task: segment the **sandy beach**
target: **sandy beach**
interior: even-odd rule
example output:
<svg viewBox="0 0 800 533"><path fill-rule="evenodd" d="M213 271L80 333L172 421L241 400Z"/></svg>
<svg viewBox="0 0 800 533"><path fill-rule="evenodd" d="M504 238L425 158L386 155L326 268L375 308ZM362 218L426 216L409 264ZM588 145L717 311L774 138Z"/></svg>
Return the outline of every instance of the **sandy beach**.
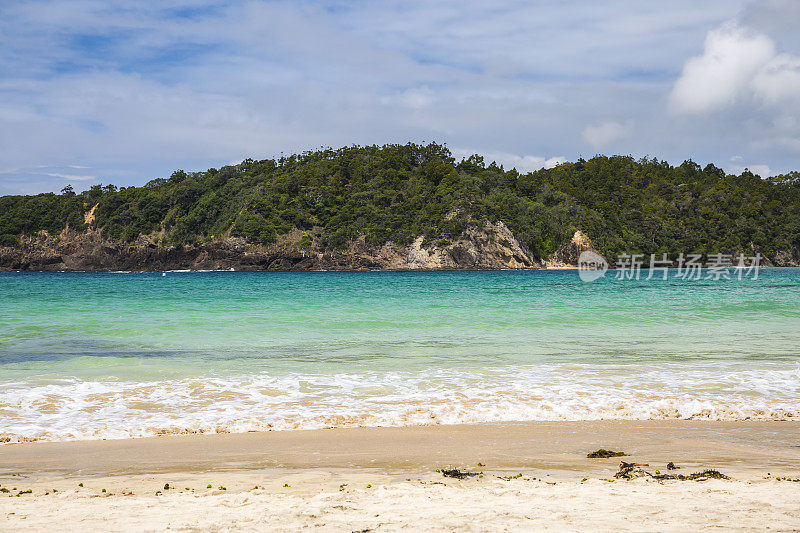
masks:
<svg viewBox="0 0 800 533"><path fill-rule="evenodd" d="M622 421L591 421L583 422L538 422L392 428L364 428L212 435L190 435L140 439L19 444L0 446L0 482L3 490L0 511L9 530L40 530L62 522L64 530L260 530L293 531L306 528L335 531L454 530L495 531L529 529L579 530L693 530L710 527L719 530L773 529L783 531L800 529L800 483L785 479L800 479L800 424L791 422ZM695 481L614 478L621 458L589 459L585 454L601 447L626 452L625 461L649 464L644 470L666 472L666 464L673 461L683 475L714 468L732 478ZM483 475L455 480L436 470L455 468Z"/></svg>

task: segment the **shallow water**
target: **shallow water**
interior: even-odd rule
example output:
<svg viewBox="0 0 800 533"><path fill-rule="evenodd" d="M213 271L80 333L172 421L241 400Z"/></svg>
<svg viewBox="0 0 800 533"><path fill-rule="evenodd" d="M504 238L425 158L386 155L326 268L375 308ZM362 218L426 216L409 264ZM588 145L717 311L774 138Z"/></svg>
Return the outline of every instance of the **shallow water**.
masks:
<svg viewBox="0 0 800 533"><path fill-rule="evenodd" d="M575 271L363 273L314 272L294 273L207 272L203 273L0 274L0 433L15 439L117 438L189 431L224 431L521 420L704 418L732 420L800 418L800 269L762 269L757 280L615 280L610 276L586 285Z"/></svg>

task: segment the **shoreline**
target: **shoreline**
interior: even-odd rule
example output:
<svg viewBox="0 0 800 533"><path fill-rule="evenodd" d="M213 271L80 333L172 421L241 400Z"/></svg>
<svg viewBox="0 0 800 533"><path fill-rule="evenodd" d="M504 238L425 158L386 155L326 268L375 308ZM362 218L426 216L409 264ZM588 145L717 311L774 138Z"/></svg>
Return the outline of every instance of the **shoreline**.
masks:
<svg viewBox="0 0 800 533"><path fill-rule="evenodd" d="M256 273L260 272L269 273L328 272L357 273L392 272L402 273L423 272L510 272L580 270L578 266L557 267L531 267L509 268L393 268L377 269L359 268L351 269L345 268L339 269L335 268L321 269L249 269L245 268L209 269L193 269L189 268L181 269L129 270L22 270L0 269L0 274L7 273L69 273L102 274L114 273L118 274L133 273L192 273L233 272ZM771 267L774 268L798 268L787 265L787 267Z"/></svg>
<svg viewBox="0 0 800 533"><path fill-rule="evenodd" d="M0 446L0 480L10 475L119 475L269 468L300 469L329 468L375 468L387 471L430 471L448 467L471 468L480 463L496 469L523 468L535 470L594 475L606 471L607 460L586 459L586 454L598 448L622 450L634 461L683 463L690 466L726 469L747 474L773 466L800 470L800 421L615 420L515 422L391 427L371 427L209 434L172 435L126 439L9 443Z"/></svg>
<svg viewBox="0 0 800 533"><path fill-rule="evenodd" d="M757 530L767 524L778 530L800 529L800 440L800 422L717 422L682 420L678 421L626 421L536 422L392 428L363 428L210 435L173 436L103 441L39 442L0 446L0 511L10 531L37 531L59 523L68 531L102 530L107 531L153 530L292 531L307 528L324 531L474 530L489 531L536 529L615 531L681 531L701 529L711 523L726 530ZM673 461L684 475L715 468L732 479L702 479L695 481L613 478L621 460L647 463L651 473ZM601 447L629 453L625 458L588 459L586 454ZM440 468L454 468L482 474L460 480L442 476Z"/></svg>
<svg viewBox="0 0 800 533"><path fill-rule="evenodd" d="M224 273L228 272L247 273L300 273L323 272L352 273L381 273L385 272L404 273L422 272L426 273L441 272L512 272L541 271L574 271L581 270L580 266L566 266L534 267L506 268L420 268L352 269L338 269L334 268L324 269L238 269L231 268L223 269L166 269L144 270L18 270L0 268L0 274L66 274L113 274L165 273ZM758 270L771 269L798 269L800 265L760 265ZM678 266L670 266L668 270L677 270ZM609 266L608 271L618 270L613 266ZM648 270L645 265L643 271Z"/></svg>

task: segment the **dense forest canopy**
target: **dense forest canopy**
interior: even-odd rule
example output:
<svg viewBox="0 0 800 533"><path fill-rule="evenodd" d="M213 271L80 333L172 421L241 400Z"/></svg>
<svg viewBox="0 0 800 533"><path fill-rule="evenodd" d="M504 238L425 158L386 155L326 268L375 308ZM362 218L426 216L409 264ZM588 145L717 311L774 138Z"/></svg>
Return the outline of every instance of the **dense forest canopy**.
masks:
<svg viewBox="0 0 800 533"><path fill-rule="evenodd" d="M611 258L620 253L730 252L752 250L751 245L766 255L800 246L800 172L764 179L747 171L739 175L728 175L712 163L702 168L690 160L676 167L658 159L601 156L523 174L489 163L476 154L457 163L447 147L434 143L324 149L276 159L246 160L237 165L197 172L176 171L168 179L156 179L141 187L94 186L78 195L69 187L60 193L0 197L0 246L18 246L21 237L44 230L55 236L68 227L76 232L86 230L85 212L97 205L91 225L110 241L129 242L141 235L159 234L161 244L175 246L209 242L233 235L267 245L293 228L318 231L312 245L321 250L340 249L362 234L370 244L406 243L423 234L428 244L456 239L469 224L503 221L536 258L546 257L579 229L588 234L599 251ZM312 246L310 239L300 245Z"/></svg>

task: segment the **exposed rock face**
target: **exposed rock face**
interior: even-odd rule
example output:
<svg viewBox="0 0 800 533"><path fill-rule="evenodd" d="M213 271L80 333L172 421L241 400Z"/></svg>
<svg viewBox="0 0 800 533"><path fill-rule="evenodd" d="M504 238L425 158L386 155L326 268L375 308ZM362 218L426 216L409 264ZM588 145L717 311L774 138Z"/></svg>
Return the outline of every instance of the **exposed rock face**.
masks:
<svg viewBox="0 0 800 533"><path fill-rule="evenodd" d="M593 246L589 238L582 231L576 231L571 240L563 245L547 258L545 265L546 268L576 268L578 264L579 255L585 251L591 251L600 255Z"/></svg>
<svg viewBox="0 0 800 533"><path fill-rule="evenodd" d="M521 246L508 228L502 222L492 223L487 222L482 228L471 227L464 231L460 239L453 243L440 246L435 245L426 249L422 247L425 238L420 236L406 249L406 259L399 261L394 268L407 269L503 269L540 268L540 264Z"/></svg>
<svg viewBox="0 0 800 533"><path fill-rule="evenodd" d="M800 266L800 249L795 247L790 250L777 252L771 261L774 266L785 267L796 267Z"/></svg>
<svg viewBox="0 0 800 533"><path fill-rule="evenodd" d="M159 245L155 236L140 236L134 243L122 244L107 241L95 230L79 233L66 230L55 239L44 233L23 239L20 248L0 247L0 271L113 271L117 270L150 271L185 269L208 270L380 270L493 269L540 268L540 264L521 246L508 228L501 222L467 228L456 242L427 243L421 235L409 246L398 246L389 242L377 247L367 245L362 236L351 243L346 250L326 253L301 248L300 241L307 233L312 240L319 230L308 232L295 230L268 247L247 242L243 239L230 237L207 244L176 248Z"/></svg>
<svg viewBox="0 0 800 533"><path fill-rule="evenodd" d="M0 271L154 271L188 269L197 270L430 270L457 270L561 268L577 268L579 255L586 250L597 253L588 237L578 230L570 240L541 262L519 243L503 222L486 223L481 227L474 225L467 228L455 242L440 241L430 242L420 235L411 244L402 246L387 242L380 246L368 245L363 236L351 242L345 250L324 253L316 250L313 243L323 228L316 227L309 231L295 230L279 237L275 244L268 246L250 243L241 238L229 237L202 245L172 247L160 245L158 235L140 236L135 242L123 244L105 240L96 228L80 233L67 229L55 238L44 233L22 238L20 247L0 247ZM794 247L770 257L762 256L761 266L800 267L800 249ZM755 247L745 255L756 255Z"/></svg>

